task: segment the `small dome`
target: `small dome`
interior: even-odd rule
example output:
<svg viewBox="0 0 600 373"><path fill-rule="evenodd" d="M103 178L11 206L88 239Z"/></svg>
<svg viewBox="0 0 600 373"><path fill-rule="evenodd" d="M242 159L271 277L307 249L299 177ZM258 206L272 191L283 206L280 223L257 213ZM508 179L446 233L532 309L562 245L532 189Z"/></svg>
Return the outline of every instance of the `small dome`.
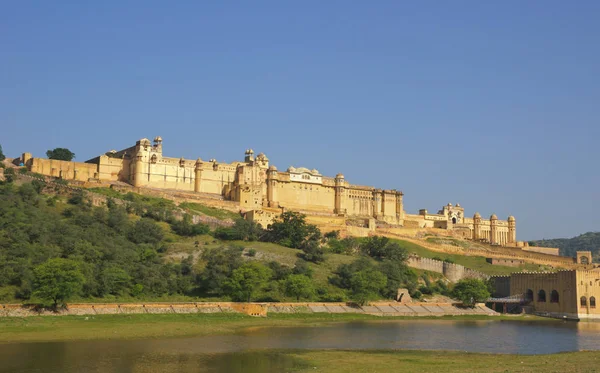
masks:
<svg viewBox="0 0 600 373"><path fill-rule="evenodd" d="M457 204L454 206L458 207L461 207L459 203L455 203Z"/></svg>
<svg viewBox="0 0 600 373"><path fill-rule="evenodd" d="M272 165L268 168L270 171L277 171L277 170L276 166Z"/></svg>
<svg viewBox="0 0 600 373"><path fill-rule="evenodd" d="M254 154L254 153L253 149L249 149L248 152L250 154Z"/></svg>
<svg viewBox="0 0 600 373"><path fill-rule="evenodd" d="M514 222L515 221L515 217L511 215L511 216L508 217L508 221L510 222Z"/></svg>
<svg viewBox="0 0 600 373"><path fill-rule="evenodd" d="M203 162L201 158L199 157L196 162L196 164L202 164Z"/></svg>
<svg viewBox="0 0 600 373"><path fill-rule="evenodd" d="M162 137L160 136L156 136L158 137L155 137L154 141L155 143L159 143L163 141Z"/></svg>
<svg viewBox="0 0 600 373"><path fill-rule="evenodd" d="M492 214L490 218L490 220L496 220L498 219L496 214Z"/></svg>
<svg viewBox="0 0 600 373"><path fill-rule="evenodd" d="M448 207L452 207L452 204L450 203L447 204Z"/></svg>
<svg viewBox="0 0 600 373"><path fill-rule="evenodd" d="M477 212L474 214L474 218L481 218L481 216L479 212Z"/></svg>
<svg viewBox="0 0 600 373"><path fill-rule="evenodd" d="M150 140L146 138L141 138L143 139L139 140L140 144L144 145L149 144L150 144Z"/></svg>
<svg viewBox="0 0 600 373"><path fill-rule="evenodd" d="M339 172L336 176L336 179L343 179L344 177L344 175L340 173Z"/></svg>

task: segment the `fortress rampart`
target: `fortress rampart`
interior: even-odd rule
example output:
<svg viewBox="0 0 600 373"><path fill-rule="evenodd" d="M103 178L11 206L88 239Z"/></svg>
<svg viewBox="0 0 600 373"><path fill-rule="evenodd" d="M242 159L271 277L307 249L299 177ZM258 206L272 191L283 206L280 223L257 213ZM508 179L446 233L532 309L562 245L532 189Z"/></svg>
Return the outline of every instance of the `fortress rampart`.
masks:
<svg viewBox="0 0 600 373"><path fill-rule="evenodd" d="M462 279L467 278L487 279L489 276L477 271L470 269L458 264L446 262L434 259L415 256L410 256L406 264L411 267L429 271L443 274L449 281L456 282Z"/></svg>
<svg viewBox="0 0 600 373"><path fill-rule="evenodd" d="M477 214L471 219L465 217L463 208L458 204L445 206L435 215L421 209L418 215L405 214L402 192L394 189L388 190L349 183L341 173L333 177L321 175L318 170L301 167L290 167L283 171L278 170L263 153L255 155L252 149L246 150L243 161L224 163L211 159L207 161L200 158L193 160L163 156L163 139L159 136L153 142L143 137L132 146L118 151L113 150L84 162L69 162L37 158L28 153L23 154L21 162L32 172L68 180L86 182L91 180L112 183L122 182L136 188L180 193L183 198L194 199L194 195L207 199L214 197L214 204L230 209L235 208L244 212L258 211L247 216L251 219L257 217L262 226L269 224L277 213L286 210L300 211L313 216L327 216L371 218L383 223L399 227L454 229L465 238L501 245L516 246L516 224L513 216L504 221L492 215L488 221ZM263 209L272 213L259 214ZM227 201L235 203L228 207Z"/></svg>

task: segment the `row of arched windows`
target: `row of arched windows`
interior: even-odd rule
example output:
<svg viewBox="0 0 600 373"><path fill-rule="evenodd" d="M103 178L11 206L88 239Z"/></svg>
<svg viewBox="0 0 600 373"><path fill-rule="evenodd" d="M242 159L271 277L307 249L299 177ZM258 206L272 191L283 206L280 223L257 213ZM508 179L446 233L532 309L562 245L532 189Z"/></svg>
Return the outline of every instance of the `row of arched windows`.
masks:
<svg viewBox="0 0 600 373"><path fill-rule="evenodd" d="M537 294L537 302L546 302L547 300L547 296L545 290L541 289ZM554 290L552 290L550 294L550 302L553 303L559 303L559 295L558 291ZM530 289L528 289L525 295L526 299L533 301L534 299L533 291Z"/></svg>
<svg viewBox="0 0 600 373"><path fill-rule="evenodd" d="M596 298L593 296L589 298L589 304L590 308L595 308L596 306ZM583 295L580 299L580 303L581 307L587 307L587 298L584 296Z"/></svg>

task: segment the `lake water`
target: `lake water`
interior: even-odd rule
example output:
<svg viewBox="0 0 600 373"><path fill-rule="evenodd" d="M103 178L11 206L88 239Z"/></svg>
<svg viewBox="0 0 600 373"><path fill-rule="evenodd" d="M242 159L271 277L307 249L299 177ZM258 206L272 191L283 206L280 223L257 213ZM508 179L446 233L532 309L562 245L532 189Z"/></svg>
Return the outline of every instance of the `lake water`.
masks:
<svg viewBox="0 0 600 373"><path fill-rule="evenodd" d="M119 373L142 372L280 372L293 367L295 362L282 354L267 350L280 349L414 349L526 354L547 354L565 351L600 350L600 323L590 322L536 321L458 321L436 320L400 320L379 322L349 322L317 327L291 327L251 328L232 335L184 338L132 340L64 342L0 344L0 372L62 372L66 373L85 372L115 372Z"/></svg>

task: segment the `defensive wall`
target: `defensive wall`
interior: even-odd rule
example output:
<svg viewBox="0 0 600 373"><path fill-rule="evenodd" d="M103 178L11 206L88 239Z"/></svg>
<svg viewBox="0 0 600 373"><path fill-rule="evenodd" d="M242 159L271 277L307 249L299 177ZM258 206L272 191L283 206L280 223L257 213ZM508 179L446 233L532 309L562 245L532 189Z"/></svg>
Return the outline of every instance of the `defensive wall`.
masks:
<svg viewBox="0 0 600 373"><path fill-rule="evenodd" d="M464 307L457 303L429 303L423 302L409 303L387 302L374 302L364 306L351 303L319 303L315 302L299 303L242 303L226 302L200 303L192 302L188 303L84 303L70 304L65 308L55 312L47 309L43 309L32 306L17 304L0 304L0 317L56 316L71 315L137 314L183 314L206 313L243 313L248 315L265 317L270 313L296 313L300 314L309 313L360 313L381 316L412 316L419 317L423 316L474 315L497 315L497 313L481 304L477 304L474 308Z"/></svg>
<svg viewBox="0 0 600 373"><path fill-rule="evenodd" d="M470 269L458 264L446 262L434 259L421 257L412 255L407 261L407 265L411 267L429 271L443 274L447 279L453 282L456 282L462 279L468 278L487 279L489 276L478 271Z"/></svg>
<svg viewBox="0 0 600 373"><path fill-rule="evenodd" d="M524 260L516 259L506 259L490 258L486 258L486 262L493 265L497 265L514 267L518 267L526 262L522 261Z"/></svg>

